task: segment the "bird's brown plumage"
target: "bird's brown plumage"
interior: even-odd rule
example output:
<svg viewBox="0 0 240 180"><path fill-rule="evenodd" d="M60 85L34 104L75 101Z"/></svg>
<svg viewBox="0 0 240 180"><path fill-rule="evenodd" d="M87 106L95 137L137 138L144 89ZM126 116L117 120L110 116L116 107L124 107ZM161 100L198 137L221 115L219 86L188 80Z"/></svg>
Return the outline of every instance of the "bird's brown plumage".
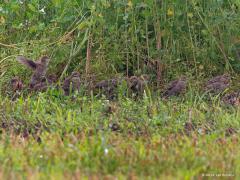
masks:
<svg viewBox="0 0 240 180"><path fill-rule="evenodd" d="M94 89L97 89L101 91L101 93L105 95L108 99L112 100L116 98L117 97L117 93L116 90L120 82L120 79L116 78L111 79L103 80L95 84Z"/></svg>
<svg viewBox="0 0 240 180"><path fill-rule="evenodd" d="M233 93L226 94L222 99L223 102L228 105L235 106L239 106L240 104L240 92L231 92Z"/></svg>
<svg viewBox="0 0 240 180"><path fill-rule="evenodd" d="M166 98L170 97L171 96L175 96L179 95L185 91L187 82L186 83L186 78L184 77L180 77L182 78L172 81L168 84L166 89L162 96Z"/></svg>
<svg viewBox="0 0 240 180"><path fill-rule="evenodd" d="M221 75L214 77L206 82L204 89L206 91L212 93L220 93L227 89L230 85L231 77L227 74L223 74L225 75Z"/></svg>
<svg viewBox="0 0 240 180"><path fill-rule="evenodd" d="M14 77L13 79L12 77L10 84L11 82L11 87L14 92L19 91L21 91L22 90L24 86L23 83L19 77Z"/></svg>
<svg viewBox="0 0 240 180"><path fill-rule="evenodd" d="M141 75L143 76L132 76L128 78L126 78L127 84L128 84L128 88L135 94L138 96L142 94L143 94L143 93L148 81L148 77L145 75Z"/></svg>
<svg viewBox="0 0 240 180"><path fill-rule="evenodd" d="M63 83L62 88L64 91L64 95L68 96L68 94L69 96L71 92L78 91L80 90L81 81L80 78L80 73L76 72L73 72L72 74L65 79Z"/></svg>
<svg viewBox="0 0 240 180"><path fill-rule="evenodd" d="M31 60L26 58L23 56L18 56L17 59L18 62L24 65L29 68L33 71L33 73L31 77L30 86L30 88L32 88L37 84L41 82L45 77L48 65L48 64L50 60L47 56L42 56L39 60L35 61L35 62Z"/></svg>

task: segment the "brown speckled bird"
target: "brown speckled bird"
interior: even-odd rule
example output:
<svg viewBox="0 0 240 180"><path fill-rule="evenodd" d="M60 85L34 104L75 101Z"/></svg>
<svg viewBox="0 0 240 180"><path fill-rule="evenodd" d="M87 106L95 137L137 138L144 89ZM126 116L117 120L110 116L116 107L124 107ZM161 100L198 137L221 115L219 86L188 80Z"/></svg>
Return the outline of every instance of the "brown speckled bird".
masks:
<svg viewBox="0 0 240 180"><path fill-rule="evenodd" d="M12 78L10 83L11 85L11 87L14 92L21 91L22 90L24 86L23 83L19 77L15 77L13 78Z"/></svg>
<svg viewBox="0 0 240 180"><path fill-rule="evenodd" d="M94 89L95 89L101 90L101 94L102 92L107 98L111 100L116 99L117 95L116 90L120 81L118 78L112 78L114 79L103 80L95 84Z"/></svg>
<svg viewBox="0 0 240 180"><path fill-rule="evenodd" d="M136 93L136 96L138 96L142 94L143 94L144 90L145 86L146 87L148 81L148 77L147 75L144 75L140 76L132 76L128 78L126 78L129 90L130 89L135 95Z"/></svg>
<svg viewBox="0 0 240 180"><path fill-rule="evenodd" d="M166 89L162 96L165 98L167 98L171 96L177 96L184 92L186 88L187 84L186 80L186 76L185 78L184 76L176 80L172 81L168 84Z"/></svg>
<svg viewBox="0 0 240 180"><path fill-rule="evenodd" d="M104 88L113 87L117 87L118 83L118 79L114 79L116 78L113 79L103 80L97 83L96 82L95 88L104 89Z"/></svg>
<svg viewBox="0 0 240 180"><path fill-rule="evenodd" d="M80 89L81 80L80 79L80 73L78 72L72 72L72 74L65 79L63 83L62 88L64 91L64 95L68 96L71 93L75 91L79 91Z"/></svg>
<svg viewBox="0 0 240 180"><path fill-rule="evenodd" d="M235 106L239 106L240 104L240 92L231 92L233 93L226 94L222 99L223 102L228 105Z"/></svg>
<svg viewBox="0 0 240 180"><path fill-rule="evenodd" d="M32 88L37 84L41 82L45 77L48 65L48 64L50 60L47 56L43 56L38 60L34 62L33 60L28 59L23 56L18 56L17 59L18 62L26 66L32 70L33 72L30 83L30 88Z"/></svg>
<svg viewBox="0 0 240 180"><path fill-rule="evenodd" d="M55 74L51 74L49 75L48 75L46 79L48 84L52 84L57 82L58 79L56 75Z"/></svg>
<svg viewBox="0 0 240 180"><path fill-rule="evenodd" d="M42 91L40 92L45 91L49 88L47 87L49 87L46 81L42 82L40 82L34 85L31 89L31 90L36 91Z"/></svg>
<svg viewBox="0 0 240 180"><path fill-rule="evenodd" d="M204 90L211 93L217 94L222 92L227 89L230 85L231 77L227 74L223 74L225 75L220 75L213 78L207 81L207 83L205 85Z"/></svg>
<svg viewBox="0 0 240 180"><path fill-rule="evenodd" d="M24 85L20 78L19 77L15 77L11 79L10 84L11 90L13 93L11 99L13 101L17 99L19 97L20 97L22 91L24 87Z"/></svg>
<svg viewBox="0 0 240 180"><path fill-rule="evenodd" d="M55 83L57 82L57 78L56 75L52 75L52 74L48 76L47 77L42 79L42 81L35 84L33 84L35 85L31 87L31 90L36 91L45 91Z"/></svg>

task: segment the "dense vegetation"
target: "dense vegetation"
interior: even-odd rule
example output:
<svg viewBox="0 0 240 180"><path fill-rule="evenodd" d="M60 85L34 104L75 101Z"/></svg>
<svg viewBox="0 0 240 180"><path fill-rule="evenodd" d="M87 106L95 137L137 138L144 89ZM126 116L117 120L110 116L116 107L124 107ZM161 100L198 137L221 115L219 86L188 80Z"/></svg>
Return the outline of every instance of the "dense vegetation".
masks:
<svg viewBox="0 0 240 180"><path fill-rule="evenodd" d="M202 174L218 175L222 174L234 179L240 174L239 127L239 108L224 105L221 101L222 93L211 97L202 91L202 81L217 74L230 73L234 84L226 92L238 89L238 75L240 71L240 2L236 0L220 0L216 1L188 0L178 1L162 0L87 0L77 1L53 0L49 1L29 0L0 0L0 10L0 124L1 128L0 153L0 177L5 178L51 178L55 179L89 177L97 179L101 177L112 178L161 178L178 179L203 178ZM72 98L64 96L55 88L43 93L29 93L25 91L13 102L9 82L13 76L19 76L26 85L32 72L17 63L16 55L24 55L35 60L42 55L48 55L51 59L49 65L48 74L55 74L62 80L73 71L78 71L86 82L118 77L147 74L150 78L149 85L142 97L137 99L126 96L124 86L118 89L118 101L110 102L103 96L98 96L83 89ZM185 95L164 100L159 95L167 82L182 75L188 76L188 88Z"/></svg>

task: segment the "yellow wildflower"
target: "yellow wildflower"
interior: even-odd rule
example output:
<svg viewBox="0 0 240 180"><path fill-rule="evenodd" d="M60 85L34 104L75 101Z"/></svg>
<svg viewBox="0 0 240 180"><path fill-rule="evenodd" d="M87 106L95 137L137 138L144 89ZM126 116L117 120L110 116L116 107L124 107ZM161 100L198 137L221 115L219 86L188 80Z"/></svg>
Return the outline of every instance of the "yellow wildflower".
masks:
<svg viewBox="0 0 240 180"><path fill-rule="evenodd" d="M191 13L187 13L187 17L192 18L193 18L193 13L189 12Z"/></svg>
<svg viewBox="0 0 240 180"><path fill-rule="evenodd" d="M167 11L167 15L169 16L173 16L174 14L174 12L172 8L169 8Z"/></svg>
<svg viewBox="0 0 240 180"><path fill-rule="evenodd" d="M0 24L4 24L5 22L5 18L2 16L0 16Z"/></svg>
<svg viewBox="0 0 240 180"><path fill-rule="evenodd" d="M128 1L128 5L131 9L133 5L132 1Z"/></svg>
<svg viewBox="0 0 240 180"><path fill-rule="evenodd" d="M201 64L199 67L200 70L203 70L204 68L203 64L202 66Z"/></svg>

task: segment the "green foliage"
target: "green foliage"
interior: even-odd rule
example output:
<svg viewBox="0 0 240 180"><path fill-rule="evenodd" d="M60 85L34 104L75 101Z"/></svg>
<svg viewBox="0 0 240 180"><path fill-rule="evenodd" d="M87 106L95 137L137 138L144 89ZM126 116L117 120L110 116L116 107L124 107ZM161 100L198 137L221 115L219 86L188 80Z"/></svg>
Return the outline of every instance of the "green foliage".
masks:
<svg viewBox="0 0 240 180"><path fill-rule="evenodd" d="M1 59L8 57L8 61L14 61L15 54L24 54L30 57L35 58L44 53L48 54L52 57L51 70L60 73L63 71L62 66L68 65L66 71L77 69L84 72L86 60L87 43L91 38L91 72L100 75L99 77L110 76L118 72L126 74L147 73L151 72L154 77L156 74L146 66L146 61L155 60L160 61L165 67L164 72L167 77L172 77L176 74L182 73L187 71L197 76L212 74L225 71L239 71L239 66L237 54L239 51L239 22L240 18L239 14L239 2L236 0L226 1L211 1L205 2L199 0L187 1L165 1L151 0L142 2L137 0L131 1L122 0L118 1L98 0L100 1L64 1L60 0L44 1L3 1L0 8L1 25L0 29L1 33ZM12 75L12 66L8 67L0 68L0 75L7 71Z"/></svg>
<svg viewBox="0 0 240 180"><path fill-rule="evenodd" d="M151 101L146 96L141 102L123 98L118 102L110 102L103 99L95 99L78 96L74 99L65 97L55 97L50 93L44 93L24 99L21 98L13 102L6 98L0 96L0 122L1 126L0 159L1 178L8 179L13 175L21 178L28 177L55 178L64 176L69 178L78 177L120 177L125 178L129 177L154 178L159 178L167 176L171 179L200 177L204 174L230 174L236 177L239 173L239 134L228 134L229 128L233 128L238 131L240 127L239 120L239 109L227 108L217 102L212 104L207 103L196 96L192 102L188 99L183 101L172 100L166 103L157 98ZM196 129L186 129L186 122L192 122ZM118 125L117 129L111 128L113 123ZM114 111L109 112L109 106L114 107Z"/></svg>
<svg viewBox="0 0 240 180"><path fill-rule="evenodd" d="M59 0L0 0L0 90L0 163L0 179L41 179L106 178L133 179L137 178L180 179L203 178L201 174L230 174L236 177L240 174L239 149L239 108L222 106L218 96L206 101L205 96L196 93L200 85L195 79L225 72L240 72L240 11L239 0L204 1L200 0L98 0L77 0L73 1ZM10 79L14 76L20 76L26 85L32 72L16 63L16 56L22 54L34 60L45 53L51 57L49 72L62 77L76 69L82 76L91 75L98 80L120 75L132 75L149 74L154 82L157 82L156 61L161 65L164 81L186 73L190 80L189 90L182 100L175 98L165 101L147 88L141 100L126 99L127 85L123 84L118 90L119 101L109 102L102 97L86 96L82 92L74 97L64 97L58 90L50 90L45 93L27 95L24 91L22 96L15 101L11 101L7 94Z"/></svg>

